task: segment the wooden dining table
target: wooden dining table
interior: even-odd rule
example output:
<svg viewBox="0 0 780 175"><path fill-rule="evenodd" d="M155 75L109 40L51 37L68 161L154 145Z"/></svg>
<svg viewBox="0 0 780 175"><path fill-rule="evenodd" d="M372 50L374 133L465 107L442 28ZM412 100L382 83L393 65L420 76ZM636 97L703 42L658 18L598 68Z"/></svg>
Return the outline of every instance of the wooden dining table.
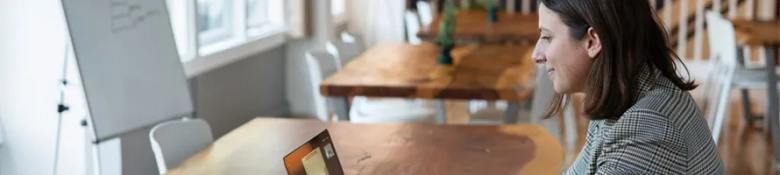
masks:
<svg viewBox="0 0 780 175"><path fill-rule="evenodd" d="M778 60L778 48L780 48L780 20L774 20L768 21L734 18L729 19L734 25L735 33L738 46L743 46L764 47L766 59L764 59L766 67L764 70L767 76L768 89L767 94L766 118L769 124L773 147L774 150L780 150L780 111L778 111L780 108L778 92L773 89L778 89L777 85L778 79L776 72ZM780 151L774 151L773 155L775 162L780 162Z"/></svg>
<svg viewBox="0 0 780 175"><path fill-rule="evenodd" d="M449 125L388 123L382 124L360 124L345 122L323 122L316 120L268 118L256 118L215 141L212 145L202 150L165 174L172 175L238 175L249 174L278 175L287 174L287 170L283 161L284 157L326 128L329 132L336 154L346 175L380 174L445 174L449 175L468 174L489 174L494 175L527 174L539 175L560 174L564 159L563 146L541 126L533 125Z"/></svg>
<svg viewBox="0 0 780 175"><path fill-rule="evenodd" d="M456 15L456 28L453 33L453 37L457 43L503 44L531 44L536 42L540 35L538 27L538 13L532 13L525 14L521 13L499 12L497 21L493 22L488 21L486 11L474 10L461 10ZM431 23L422 27L417 36L425 41L432 42L436 41L439 35L439 24L443 17L442 15L437 15Z"/></svg>
<svg viewBox="0 0 780 175"><path fill-rule="evenodd" d="M327 78L320 84L320 93L334 102L339 120L349 120L349 112L348 98L357 96L380 97L414 98L435 100L439 110L437 114L441 118L446 117L443 99L470 100L503 100L509 102L504 119L504 123L517 123L519 108L519 103L529 100L536 85L536 75L535 64L531 57L533 46L525 45L467 45L456 47L452 52L455 62L451 65L437 65L437 59L440 53L436 45L429 43L414 45L406 43L383 43L371 48L346 65L342 70Z"/></svg>

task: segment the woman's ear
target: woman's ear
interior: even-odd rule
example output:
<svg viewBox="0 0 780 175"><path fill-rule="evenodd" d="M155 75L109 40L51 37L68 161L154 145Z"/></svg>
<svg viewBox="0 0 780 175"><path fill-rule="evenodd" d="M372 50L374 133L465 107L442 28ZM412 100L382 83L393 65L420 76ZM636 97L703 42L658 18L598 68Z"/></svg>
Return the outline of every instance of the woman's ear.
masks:
<svg viewBox="0 0 780 175"><path fill-rule="evenodd" d="M586 37L585 40L585 47L590 58L594 58L599 55L602 50L602 44L598 35L594 28L590 27L587 31Z"/></svg>

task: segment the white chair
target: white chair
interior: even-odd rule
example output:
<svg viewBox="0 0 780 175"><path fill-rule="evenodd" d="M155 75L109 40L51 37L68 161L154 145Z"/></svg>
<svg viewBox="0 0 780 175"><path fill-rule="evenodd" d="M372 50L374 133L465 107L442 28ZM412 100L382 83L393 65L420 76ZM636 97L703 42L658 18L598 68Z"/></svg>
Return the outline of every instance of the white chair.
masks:
<svg viewBox="0 0 780 175"><path fill-rule="evenodd" d="M712 68L703 87L705 100L704 106L707 110L707 118L712 130L712 136L716 144L718 142L725 118L728 112L730 92L733 86L742 89L758 89L767 87L766 75L761 68L746 68L738 63L738 54L734 28L733 24L719 13L708 11L706 14L706 20L708 27L708 33L711 56L710 60ZM749 108L744 110L750 110Z"/></svg>
<svg viewBox="0 0 780 175"><path fill-rule="evenodd" d="M430 25L433 19L434 14L432 6L428 2L424 1L417 1L416 6L418 14L419 12L420 21L421 19L421 24L424 26Z"/></svg>
<svg viewBox="0 0 780 175"><path fill-rule="evenodd" d="M203 149L207 148L213 141L213 137L211 129L208 123L202 119L191 119L186 118L178 120L163 122L153 127L148 135L151 142L151 146L154 153L158 168L160 174L166 174L168 167L176 167L185 160Z"/></svg>
<svg viewBox="0 0 780 175"><path fill-rule="evenodd" d="M336 57L338 61L338 65L339 70L348 63L362 53L361 47L357 43L353 43L341 41L328 41L326 44L326 48L327 52Z"/></svg>
<svg viewBox="0 0 780 175"><path fill-rule="evenodd" d="M312 93L314 97L315 110L315 114L319 119L323 121L327 121L334 117L335 113L333 113L334 109L333 108L334 106L332 102L321 96L319 86L322 81L329 76L338 71L339 67L338 60L332 55L328 53L324 52L310 51L305 54L306 64L307 62L309 72L309 76L311 80L311 87Z"/></svg>
<svg viewBox="0 0 780 175"><path fill-rule="evenodd" d="M366 97L353 97L350 113L350 122L359 123L377 123L400 122L421 122L430 123L437 122L436 117L436 110L428 104L415 102L418 100L412 100L397 98L379 98L373 99ZM306 61L309 66L311 80L314 97L316 115L320 120L327 121L338 118L333 111L335 111L333 103L319 93L319 85L324 79L337 71L336 58L331 54L324 52L311 51L306 53Z"/></svg>
<svg viewBox="0 0 780 175"><path fill-rule="evenodd" d="M373 99L366 97L359 96L353 98L353 104L350 113L350 121L354 123L396 123L400 122L407 123L432 123L445 124L446 121L438 121L436 117L437 112L432 103L426 103L427 101L413 99L391 98L379 98Z"/></svg>
<svg viewBox="0 0 780 175"><path fill-rule="evenodd" d="M357 47L358 45L358 50L361 52L365 51L366 47L365 42L362 36L361 36L354 34L348 33L350 32L343 31L342 33L341 31L340 37L341 41L348 43L354 43Z"/></svg>
<svg viewBox="0 0 780 175"><path fill-rule="evenodd" d="M410 44L419 44L423 41L416 35L420 28L420 22L418 17L417 14L411 11L407 10L405 13L406 31L407 35L407 39Z"/></svg>

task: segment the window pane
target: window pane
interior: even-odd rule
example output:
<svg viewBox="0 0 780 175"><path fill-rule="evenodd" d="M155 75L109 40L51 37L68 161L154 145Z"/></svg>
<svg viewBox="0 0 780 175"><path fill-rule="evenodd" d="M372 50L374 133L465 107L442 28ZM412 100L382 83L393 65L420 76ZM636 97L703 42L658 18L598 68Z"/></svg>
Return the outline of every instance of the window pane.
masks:
<svg viewBox="0 0 780 175"><path fill-rule="evenodd" d="M199 13L198 18L199 22L198 31L203 32L216 29L221 28L226 26L227 19L226 15L227 8L226 3L222 0L198 0L199 9Z"/></svg>
<svg viewBox="0 0 780 175"><path fill-rule="evenodd" d="M331 14L334 15L340 15L344 13L345 11L346 4L346 0L331 0Z"/></svg>
<svg viewBox="0 0 780 175"><path fill-rule="evenodd" d="M198 0L198 33L199 31L201 45L207 45L222 40L230 38L231 36L232 21L230 8L231 6L230 0Z"/></svg>
<svg viewBox="0 0 780 175"><path fill-rule="evenodd" d="M268 11L269 5L267 0L247 0L246 12L247 26L249 28L255 28L269 23L269 16Z"/></svg>

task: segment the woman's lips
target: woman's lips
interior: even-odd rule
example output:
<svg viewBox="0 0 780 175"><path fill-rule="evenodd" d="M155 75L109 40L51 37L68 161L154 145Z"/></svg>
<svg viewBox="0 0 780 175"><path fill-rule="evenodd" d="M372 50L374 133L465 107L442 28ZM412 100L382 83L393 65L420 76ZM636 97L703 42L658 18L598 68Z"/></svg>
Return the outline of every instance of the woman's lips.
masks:
<svg viewBox="0 0 780 175"><path fill-rule="evenodd" d="M555 69L549 69L547 72L549 78L552 79L553 77L554 72L555 74Z"/></svg>

